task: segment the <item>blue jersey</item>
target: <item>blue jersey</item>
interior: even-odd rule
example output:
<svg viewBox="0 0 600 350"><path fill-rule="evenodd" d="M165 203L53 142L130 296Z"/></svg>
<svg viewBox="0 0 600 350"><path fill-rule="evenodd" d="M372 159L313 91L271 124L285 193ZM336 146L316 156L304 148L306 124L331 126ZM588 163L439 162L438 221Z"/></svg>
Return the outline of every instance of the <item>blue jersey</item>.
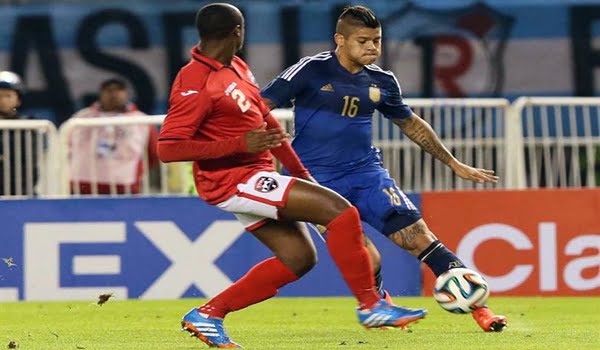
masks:
<svg viewBox="0 0 600 350"><path fill-rule="evenodd" d="M380 111L386 118L395 119L407 118L412 115L412 111L403 101L399 84L392 72L385 71L375 65L368 65L358 73L352 74L340 64L334 52L324 52L313 56L306 57L284 71L263 89L262 95L280 107L288 104L293 100L295 116L295 131L292 145L304 164L318 181L325 181L349 172L357 171L381 164L377 151L372 145L372 118L375 110Z"/></svg>

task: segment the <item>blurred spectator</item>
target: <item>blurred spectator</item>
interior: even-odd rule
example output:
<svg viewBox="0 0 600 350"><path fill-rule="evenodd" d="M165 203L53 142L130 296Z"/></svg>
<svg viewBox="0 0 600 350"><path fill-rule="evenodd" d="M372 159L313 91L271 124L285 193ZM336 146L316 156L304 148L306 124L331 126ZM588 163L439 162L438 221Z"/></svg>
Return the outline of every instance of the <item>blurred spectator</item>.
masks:
<svg viewBox="0 0 600 350"><path fill-rule="evenodd" d="M31 131L3 129L0 133L0 195L34 195L34 188L38 178L36 133ZM17 74L7 71L0 71L0 120L23 120L32 118L19 113L17 109L20 107L23 90L21 79Z"/></svg>
<svg viewBox="0 0 600 350"><path fill-rule="evenodd" d="M72 193L89 194L135 194L140 192L140 185L144 170L143 164L144 154L147 148L149 168L158 164L156 151L157 131L153 126L141 125L133 126L115 126L75 128L70 138L70 161L71 189ZM136 117L145 115L130 101L125 81L117 78L113 78L105 81L100 85L99 100L88 107L76 113L72 118L90 118L124 116Z"/></svg>

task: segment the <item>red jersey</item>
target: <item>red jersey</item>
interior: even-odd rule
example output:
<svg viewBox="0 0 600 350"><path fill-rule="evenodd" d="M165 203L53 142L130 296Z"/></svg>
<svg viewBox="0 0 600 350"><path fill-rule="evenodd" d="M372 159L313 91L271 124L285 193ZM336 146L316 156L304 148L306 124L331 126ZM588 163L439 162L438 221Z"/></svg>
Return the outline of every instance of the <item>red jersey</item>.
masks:
<svg viewBox="0 0 600 350"><path fill-rule="evenodd" d="M238 184L242 183L258 171L275 171L272 154L268 151L253 154L245 152L245 135L248 131L261 127L270 111L261 98L259 89L249 68L241 58L235 56L229 66L202 55L193 47L191 61L180 70L172 86L170 98L170 106L159 136L159 142L171 141L176 142L185 140L210 141L212 147L207 152L206 157L194 158L193 172L197 191L201 198L210 204L220 203L236 193Z"/></svg>

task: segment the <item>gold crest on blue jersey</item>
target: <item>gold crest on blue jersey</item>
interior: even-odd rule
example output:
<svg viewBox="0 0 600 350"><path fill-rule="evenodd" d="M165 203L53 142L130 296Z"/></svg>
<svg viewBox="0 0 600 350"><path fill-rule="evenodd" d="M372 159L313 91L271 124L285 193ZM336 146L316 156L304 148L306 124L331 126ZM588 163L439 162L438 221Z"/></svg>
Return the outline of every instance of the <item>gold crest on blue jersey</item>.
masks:
<svg viewBox="0 0 600 350"><path fill-rule="evenodd" d="M381 97L381 92L379 88L375 86L371 86L370 88L369 86L369 97L372 102L377 103L380 101Z"/></svg>

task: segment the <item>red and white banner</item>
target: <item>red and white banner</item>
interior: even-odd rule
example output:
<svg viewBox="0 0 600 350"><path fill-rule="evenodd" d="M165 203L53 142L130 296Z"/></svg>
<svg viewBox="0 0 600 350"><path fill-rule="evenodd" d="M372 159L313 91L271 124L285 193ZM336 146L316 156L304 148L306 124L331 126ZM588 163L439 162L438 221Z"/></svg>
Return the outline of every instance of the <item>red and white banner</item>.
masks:
<svg viewBox="0 0 600 350"><path fill-rule="evenodd" d="M537 190L533 191L505 191L426 193L422 194L422 209L424 217L430 228L446 246L455 251L467 266L478 271L486 278L495 294L514 295L600 295L600 190ZM435 277L428 269L424 269L424 294L431 294Z"/></svg>

